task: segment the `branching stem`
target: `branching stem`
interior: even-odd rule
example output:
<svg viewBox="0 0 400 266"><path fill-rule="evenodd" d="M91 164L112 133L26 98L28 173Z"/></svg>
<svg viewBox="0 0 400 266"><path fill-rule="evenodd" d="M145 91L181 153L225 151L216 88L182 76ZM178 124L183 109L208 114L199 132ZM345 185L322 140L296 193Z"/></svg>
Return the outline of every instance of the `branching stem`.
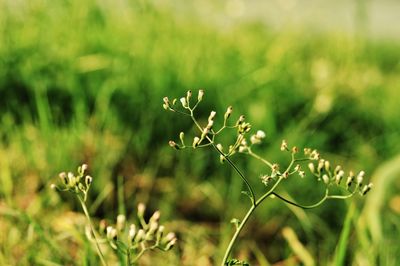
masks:
<svg viewBox="0 0 400 266"><path fill-rule="evenodd" d="M101 261L103 265L103 266L107 266L107 264L104 258L102 251L101 251L99 243L97 239L95 230L93 225L87 208L84 199L79 195L77 195L78 198L80 202L85 215L87 219L91 230L96 244L96 248Z"/></svg>

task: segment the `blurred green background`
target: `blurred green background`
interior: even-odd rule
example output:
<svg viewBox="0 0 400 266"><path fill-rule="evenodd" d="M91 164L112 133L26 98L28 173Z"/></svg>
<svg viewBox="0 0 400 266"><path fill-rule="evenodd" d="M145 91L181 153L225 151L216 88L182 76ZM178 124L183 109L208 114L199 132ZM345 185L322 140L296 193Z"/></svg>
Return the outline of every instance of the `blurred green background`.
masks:
<svg viewBox="0 0 400 266"><path fill-rule="evenodd" d="M331 201L317 209L306 211L290 208L277 200L270 200L258 209L234 250L234 255L257 265L302 265L301 256L293 247L298 238L317 265L398 265L400 254L400 141L400 42L391 15L400 6L389 0L380 5L373 1L340 1L336 4L296 1L272 1L268 5L262 1L142 1L138 0L96 1L2 0L0 4L0 216L0 265L95 265L99 262L92 247L83 234L85 222L75 198L49 190L50 183L57 181L58 172L75 169L80 163L88 163L95 182L88 201L95 218L113 219L123 210L132 218L138 201L147 203L149 211L160 209L167 228L178 232L179 244L170 253L145 255L142 265L212 265L217 264L233 231L230 219L243 217L249 200L240 193L243 183L228 166L219 164L218 155L209 150L175 152L167 145L170 139L177 140L180 131L193 132L191 121L162 109L162 97L180 98L189 89L205 89L205 97L197 116L206 118L211 109L223 114L229 104L233 106L235 118L244 113L255 129L264 129L268 139L257 151L272 161L283 162L287 160L279 150L281 140L286 138L291 145L316 148L329 159L356 171L364 168L375 187L365 198L357 197L345 202ZM305 203L316 201L321 193L319 188L295 179L284 184L280 190ZM260 193L264 190L258 176L266 171L257 163L240 156L234 159ZM124 192L124 201L118 200L117 190Z"/></svg>

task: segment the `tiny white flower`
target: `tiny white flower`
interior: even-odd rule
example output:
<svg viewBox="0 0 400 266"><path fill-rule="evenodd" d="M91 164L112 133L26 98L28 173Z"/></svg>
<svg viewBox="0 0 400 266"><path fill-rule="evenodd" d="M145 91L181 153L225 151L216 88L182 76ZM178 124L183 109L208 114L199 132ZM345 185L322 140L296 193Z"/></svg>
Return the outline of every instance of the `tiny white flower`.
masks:
<svg viewBox="0 0 400 266"><path fill-rule="evenodd" d="M256 136L261 139L265 138L266 136L265 132L261 130L259 130L256 132Z"/></svg>
<svg viewBox="0 0 400 266"><path fill-rule="evenodd" d="M184 108L188 107L188 105L187 101L185 97L183 97L179 99L181 100L180 101L182 105Z"/></svg>
<svg viewBox="0 0 400 266"><path fill-rule="evenodd" d="M198 100L199 102L202 101L204 94L204 90L199 90L198 95Z"/></svg>

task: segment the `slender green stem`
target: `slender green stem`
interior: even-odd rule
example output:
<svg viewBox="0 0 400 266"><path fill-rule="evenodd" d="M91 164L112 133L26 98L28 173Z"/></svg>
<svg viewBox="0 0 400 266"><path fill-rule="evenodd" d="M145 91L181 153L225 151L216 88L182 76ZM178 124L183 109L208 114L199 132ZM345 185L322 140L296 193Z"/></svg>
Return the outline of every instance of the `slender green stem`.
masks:
<svg viewBox="0 0 400 266"><path fill-rule="evenodd" d="M84 201L80 195L77 196L80 202L85 215L87 219L91 230L94 238L95 240L97 251L101 261L104 266L107 266L107 264L105 260L99 245L93 225L91 221L91 219L88 210Z"/></svg>
<svg viewBox="0 0 400 266"><path fill-rule="evenodd" d="M328 195L328 191L327 189L324 196L321 200L314 204L310 205L302 205L295 202L289 200L285 198L274 192L270 193L285 202L287 203L303 209L310 209L315 208L322 204L323 202L327 200L329 196Z"/></svg>
<svg viewBox="0 0 400 266"><path fill-rule="evenodd" d="M247 222L251 215L253 213L257 206L256 204L252 204L252 205L244 217L232 238L226 250L222 261L221 266L225 266L225 264L232 249L235 243L237 238Z"/></svg>
<svg viewBox="0 0 400 266"><path fill-rule="evenodd" d="M252 189L250 184L247 179L244 175L237 167L229 158L229 157L224 154L214 143L212 139L208 136L206 136L207 139L211 144L214 148L216 150L225 158L230 165L238 174L244 182L246 185L248 189L251 196L251 200L253 205L255 204L255 195L253 189ZM202 128L195 118L193 114L193 110L190 110L191 114L190 115L192 119L192 120L201 133L203 130Z"/></svg>
<svg viewBox="0 0 400 266"><path fill-rule="evenodd" d="M280 177L271 188L256 201L254 202L244 217L239 226L236 230L235 234L232 237L228 246L226 250L222 261L221 266L224 266L240 233L244 227L251 215L258 206L269 196L270 196L282 180L284 178Z"/></svg>
<svg viewBox="0 0 400 266"><path fill-rule="evenodd" d="M271 163L260 156L256 154L249 148L248 150L248 154L253 157L259 160L270 167L271 169L272 167L272 163Z"/></svg>
<svg viewBox="0 0 400 266"><path fill-rule="evenodd" d="M326 189L324 197L321 200L314 204L310 205L302 205L293 201L289 200L278 194L274 192L270 193L285 202L294 206L304 209L310 209L315 208L319 206L324 202L329 199L346 199L352 197L354 194L354 192L350 194L346 195L328 195L328 189Z"/></svg>
<svg viewBox="0 0 400 266"><path fill-rule="evenodd" d="M146 247L142 247L141 251L139 252L137 256L133 259L132 263L134 264L132 265L135 265L139 259L144 253L147 249Z"/></svg>
<svg viewBox="0 0 400 266"><path fill-rule="evenodd" d="M242 179L246 185L248 189L251 196L252 205L255 205L255 200L256 202L255 195L253 189L252 189L250 184L247 179L237 167L230 159L229 157L225 156L225 154L219 149L218 148L214 143L212 143L213 147L224 157L231 166L239 175Z"/></svg>

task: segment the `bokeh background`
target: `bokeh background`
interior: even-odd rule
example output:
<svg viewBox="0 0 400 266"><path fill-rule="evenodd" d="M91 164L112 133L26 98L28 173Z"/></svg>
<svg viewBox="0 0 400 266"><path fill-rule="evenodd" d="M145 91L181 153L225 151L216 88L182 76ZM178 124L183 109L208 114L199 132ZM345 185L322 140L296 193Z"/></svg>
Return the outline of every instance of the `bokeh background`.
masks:
<svg viewBox="0 0 400 266"><path fill-rule="evenodd" d="M206 95L197 115L206 119L211 109L223 114L229 104L234 106L234 117L244 113L255 129L263 129L267 135L266 142L256 150L271 161L284 162L288 160L279 150L281 140L286 138L291 145L316 148L329 159L356 171L364 169L375 186L369 195L345 201L331 201L319 208L307 211L292 208L277 200L269 200L257 210L234 249L235 256L256 265L398 265L400 255L400 140L400 51L399 2L394 0L314 1L288 0L258 1L228 0L224 1L120 0L51 1L45 0L2 0L0 7L0 265L95 265L99 263L94 250L83 234L85 221L74 198L69 195L56 193L49 188L60 171L73 170L81 163L88 163L94 182L89 199L90 210L96 219L104 218L113 220L121 211L134 218L137 202L147 203L149 212L160 209L167 228L177 232L180 244L167 254L147 254L141 265L213 265L219 263L224 249L233 232L231 217L241 218L248 207L248 199L241 192L243 183L227 165L220 165L217 154L210 150L176 151L167 146L170 139L178 140L179 131L194 132L192 124L185 118L162 110L162 97L179 98L188 90L205 89ZM314 202L321 194L321 188L295 178L283 184L280 190L300 202ZM259 194L265 189L258 178L267 170L248 158L238 156L234 160L248 176ZM109 253L110 263L116 259ZM296 249L299 242L305 249Z"/></svg>

